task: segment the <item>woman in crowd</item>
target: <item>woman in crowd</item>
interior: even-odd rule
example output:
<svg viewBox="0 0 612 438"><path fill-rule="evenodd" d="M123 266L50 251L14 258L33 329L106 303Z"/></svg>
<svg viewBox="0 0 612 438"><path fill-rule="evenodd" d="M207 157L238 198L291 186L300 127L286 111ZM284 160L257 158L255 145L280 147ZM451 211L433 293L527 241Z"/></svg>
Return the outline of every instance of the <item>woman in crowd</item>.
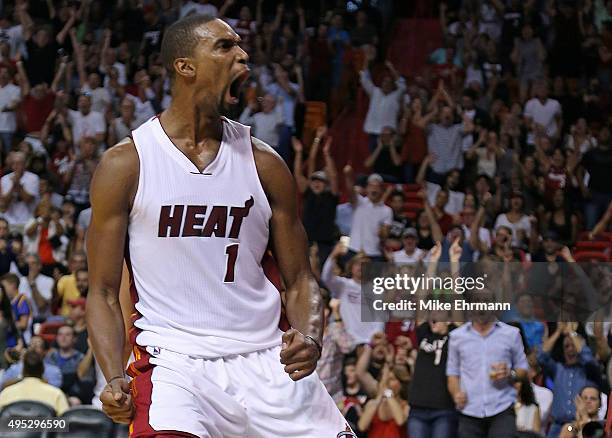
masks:
<svg viewBox="0 0 612 438"><path fill-rule="evenodd" d="M517 400L514 406L516 417L517 430L520 432L530 432L539 433L541 430L541 421L540 410L535 398L533 387L531 385L527 376L517 381L514 385L517 392Z"/></svg>
<svg viewBox="0 0 612 438"><path fill-rule="evenodd" d="M406 438L405 429L404 425L407 421L409 410L408 403L402 393L402 383L393 370L386 367L383 370L379 384L378 394L375 398L367 402L358 423L358 430L368 432L367 438Z"/></svg>
<svg viewBox="0 0 612 438"><path fill-rule="evenodd" d="M564 191L558 188L554 193L552 199L551 204L547 211L543 214L542 222L542 235L549 231L555 232L558 237L558 241L563 245L571 247L576 240L578 225L578 219L576 214L569 208Z"/></svg>

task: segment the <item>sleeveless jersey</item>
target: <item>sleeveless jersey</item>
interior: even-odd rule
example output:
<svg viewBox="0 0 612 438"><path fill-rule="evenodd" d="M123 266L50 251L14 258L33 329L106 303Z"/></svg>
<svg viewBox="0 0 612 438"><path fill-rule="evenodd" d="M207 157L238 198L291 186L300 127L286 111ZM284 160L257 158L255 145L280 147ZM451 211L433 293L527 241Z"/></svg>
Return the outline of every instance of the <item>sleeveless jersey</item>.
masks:
<svg viewBox="0 0 612 438"><path fill-rule="evenodd" d="M271 209L256 170L249 128L223 117L223 137L217 156L202 172L175 146L165 132L158 117L153 117L133 132L133 138L140 161L139 182L128 224L127 260L131 275L131 288L136 310L134 325L136 333L135 341L138 345L158 347L197 357L213 358L246 353L280 345L282 332L278 328L281 304L279 292L265 275L261 263L268 244Z"/></svg>

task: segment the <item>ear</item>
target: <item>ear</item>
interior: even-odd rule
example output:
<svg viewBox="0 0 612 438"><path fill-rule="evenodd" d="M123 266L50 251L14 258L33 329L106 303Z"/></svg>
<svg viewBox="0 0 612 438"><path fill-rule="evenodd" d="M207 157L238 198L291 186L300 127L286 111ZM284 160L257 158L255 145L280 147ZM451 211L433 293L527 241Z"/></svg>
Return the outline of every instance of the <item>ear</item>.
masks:
<svg viewBox="0 0 612 438"><path fill-rule="evenodd" d="M196 73L195 66L190 58L176 58L173 64L176 74L185 77L194 77Z"/></svg>

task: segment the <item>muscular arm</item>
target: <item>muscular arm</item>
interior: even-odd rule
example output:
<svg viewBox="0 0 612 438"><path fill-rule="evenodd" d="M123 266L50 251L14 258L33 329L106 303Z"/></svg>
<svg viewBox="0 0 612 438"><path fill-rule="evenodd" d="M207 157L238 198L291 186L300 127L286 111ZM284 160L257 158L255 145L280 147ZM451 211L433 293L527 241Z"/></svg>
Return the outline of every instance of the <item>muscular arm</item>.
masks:
<svg viewBox="0 0 612 438"><path fill-rule="evenodd" d="M139 168L138 156L131 140L127 139L105 152L92 180L90 193L92 208L92 219L87 235L87 242L90 282L87 304L87 324L96 358L107 380L124 375L124 366L123 355L125 344L124 322L121 309L119 296L129 212L137 185Z"/></svg>
<svg viewBox="0 0 612 438"><path fill-rule="evenodd" d="M256 165L263 187L267 195L272 211L270 226L273 251L286 287L286 307L288 320L292 327L305 336L312 336L321 346L322 336L322 308L319 288L310 268L306 235L297 211L295 182L283 161L268 145L253 137L253 147Z"/></svg>

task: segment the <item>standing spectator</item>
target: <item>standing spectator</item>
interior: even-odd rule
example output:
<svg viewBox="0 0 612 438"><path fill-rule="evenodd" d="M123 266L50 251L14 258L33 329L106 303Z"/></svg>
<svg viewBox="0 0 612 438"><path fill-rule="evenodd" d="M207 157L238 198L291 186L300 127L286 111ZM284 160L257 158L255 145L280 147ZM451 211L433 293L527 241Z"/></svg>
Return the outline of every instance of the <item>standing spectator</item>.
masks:
<svg viewBox="0 0 612 438"><path fill-rule="evenodd" d="M31 337L32 313L31 304L25 295L19 292L19 277L13 273L7 273L0 278L0 281L5 292L11 303L13 319L17 330L10 339L7 339L7 346L12 347L18 344L22 340L28 345Z"/></svg>
<svg viewBox="0 0 612 438"><path fill-rule="evenodd" d="M403 239L403 249L394 252L389 256L394 263L408 263L415 264L422 260L425 256L426 252L419 248L417 248L418 236L417 230L412 227L405 229L402 235Z"/></svg>
<svg viewBox="0 0 612 438"><path fill-rule="evenodd" d="M515 387L517 391L517 400L514 406L516 417L517 432L533 432L539 434L541 429L541 421L540 410L536 400L532 386L528 378L524 377L515 383Z"/></svg>
<svg viewBox="0 0 612 438"><path fill-rule="evenodd" d="M279 148L279 130L284 121L282 108L282 97L278 97L280 101L277 105L276 98L271 94L266 94L261 100L261 111L257 111L258 107L256 102L249 103L242 113L239 120L243 124L252 126L253 131L253 135L260 139L276 150Z"/></svg>
<svg viewBox="0 0 612 438"><path fill-rule="evenodd" d="M54 285L54 280L50 277L41 273L42 264L39 256L35 253L28 253L25 260L28 266L28 275L21 277L19 289L28 299L32 306L33 317L38 320L42 320L51 315L51 309L52 293Z"/></svg>
<svg viewBox="0 0 612 438"><path fill-rule="evenodd" d="M459 438L489 437L506 438L513 438L516 430L514 407L516 392L512 385L513 380L526 376L528 367L519 330L513 327L496 320L492 313L485 311L474 312L470 321L450 333L447 369L448 389L460 413L458 433Z"/></svg>
<svg viewBox="0 0 612 438"><path fill-rule="evenodd" d="M390 207L384 204L383 200L382 177L377 174L372 174L367 178L366 197L359 195L354 189L351 194L351 203L353 206L353 218L351 229L350 242L348 246L351 257L358 252L364 252L370 259L383 261L381 241L381 237L388 234L388 229L393 218L393 213ZM349 166L348 170L345 167L345 174L350 183L346 186L353 187L352 178L352 170Z"/></svg>
<svg viewBox="0 0 612 438"><path fill-rule="evenodd" d="M385 367L382 374L379 384L378 394L375 398L367 402L358 423L358 429L363 432L367 431L368 438L400 438L405 437L405 431L402 429L408 418L409 407L407 402L402 394L402 382L397 376L394 371Z"/></svg>
<svg viewBox="0 0 612 438"><path fill-rule="evenodd" d="M64 177L64 183L67 188L66 199L72 201L76 208L77 213L88 207L89 207L89 187L96 167L98 163L97 150L97 144L95 139L91 137L82 137L76 157L69 164L69 170Z"/></svg>
<svg viewBox="0 0 612 438"><path fill-rule="evenodd" d="M427 126L428 135L427 139L428 145L428 151L434 159L431 164L431 173L430 180L435 183L443 185L445 181L445 175L450 171L454 169L462 170L464 165L463 156L463 138L472 133L474 125L472 121L467 117L465 117L463 123L454 123L453 109L449 106L444 106L441 111L440 116L440 123L432 124Z"/></svg>
<svg viewBox="0 0 612 438"><path fill-rule="evenodd" d="M587 202L585 210L586 224L586 229L592 229L597 223L612 201L612 186L609 181L610 171L612 168L612 146L609 126L605 126L600 129L597 147L590 150L582 157L582 164L590 175L588 185Z"/></svg>
<svg viewBox="0 0 612 438"><path fill-rule="evenodd" d="M394 183L400 183L402 170L401 165L402 164L397 137L393 128L389 126L384 126L378 137L375 149L370 154L366 159L364 163L365 167L382 176L385 182Z"/></svg>
<svg viewBox="0 0 612 438"><path fill-rule="evenodd" d="M40 261L46 272L48 272L63 258L59 256L58 251L65 242L62 241L62 236L64 229L57 211L53 212L54 208L50 205L50 201L46 200L40 202L35 211L35 216L26 224L24 232L25 236L25 240L26 252L38 255Z"/></svg>
<svg viewBox="0 0 612 438"><path fill-rule="evenodd" d="M397 131L399 113L401 108L401 99L406 90L405 80L399 74L390 61L385 62L387 67L391 73L392 77L387 75L383 79L380 87L375 86L372 81L368 67L369 60L366 58L363 69L360 73L360 78L362 86L370 98L370 102L363 129L369 137L369 151L373 152L378 142L378 137L382 132L384 127L387 126Z"/></svg>
<svg viewBox="0 0 612 438"><path fill-rule="evenodd" d="M62 276L57 283L57 296L58 304L60 307L59 313L61 316L68 317L70 312L69 300L80 298L81 294L77 286L76 270L86 269L86 256L84 252L77 252L75 251L69 260L68 267L70 274Z"/></svg>
<svg viewBox="0 0 612 438"><path fill-rule="evenodd" d="M510 196L510 208L508 212L500 214L496 219L494 229L496 230L502 226L512 230L512 241L511 243L513 247L521 247L527 239L531 237L532 231L532 225L529 217L523 212L524 198L521 192L513 192Z"/></svg>
<svg viewBox="0 0 612 438"><path fill-rule="evenodd" d="M68 408L68 402L64 393L59 389L47 383L42 380L45 367L43 360L40 354L33 350L27 350L23 357L23 373L24 379L20 382L10 386L0 392L0 408L17 401L36 401L44 403L52 407L57 415L62 415Z"/></svg>
<svg viewBox="0 0 612 438"><path fill-rule="evenodd" d="M15 345L18 337L18 331L16 327L11 304L10 299L6 293L7 292L0 287L0 351L4 352L7 348ZM6 359L4 355L0 355L0 366L3 370L6 366Z"/></svg>
<svg viewBox="0 0 612 438"><path fill-rule="evenodd" d="M11 151L13 137L17 127L15 110L21 101L20 88L11 82L11 76L7 67L0 67L0 139L3 145L2 149L5 156Z"/></svg>
<svg viewBox="0 0 612 438"><path fill-rule="evenodd" d="M60 388L62 385L62 377L61 370L55 365L49 362L46 356L48 351L48 346L45 340L39 336L33 336L27 351L33 350L43 358L44 368L43 377L45 381L56 388ZM4 388L17 382L23 378L23 361L16 362L3 372L0 388Z"/></svg>
<svg viewBox="0 0 612 438"><path fill-rule="evenodd" d="M74 328L68 325L64 325L58 329L56 340L59 349L51 351L48 355L49 362L59 367L62 373L62 390L68 397L69 402L71 406L81 404L79 397L80 395L79 379L84 375L84 365L87 365L84 360L84 354L74 348L76 340Z"/></svg>
<svg viewBox="0 0 612 438"><path fill-rule="evenodd" d="M384 248L386 252L398 250L402 248L402 241L405 230L412 225L411 221L404 212L405 196L402 190L394 190L389 196L389 205L393 212L393 218L391 224L388 229L388 233L384 237ZM385 194L389 192L389 189Z"/></svg>
<svg viewBox="0 0 612 438"><path fill-rule="evenodd" d="M551 376L554 383L552 413L553 422L547 435L548 438L557 438L566 423L572 423L576 415L575 399L584 386L595 386L594 382L598 379L599 369L597 362L585 341L575 330L578 324L558 322L556 329L543 343L542 351L538 353L538 361L547 375ZM557 362L551 357L551 352L555 344L563 335L563 362Z"/></svg>
<svg viewBox="0 0 612 438"><path fill-rule="evenodd" d="M2 200L7 209L4 216L13 228L23 230L24 226L32 216L35 204L39 194L39 180L38 176L31 172L25 170L26 158L24 152L16 151L10 154L9 158L10 166L13 172L3 176L0 181Z"/></svg>
<svg viewBox="0 0 612 438"><path fill-rule="evenodd" d="M353 339L346 331L340 311L340 300L336 298L331 299L323 297L327 302L324 308L324 320L328 322L324 326L323 340L322 342L323 350L322 355L317 364L317 373L325 386L328 392L336 402L340 401L342 394L342 386L343 360L344 356L352 351L354 343Z"/></svg>
<svg viewBox="0 0 612 438"><path fill-rule="evenodd" d="M107 144L111 145L115 144L130 135L132 130L136 129L138 126L135 115L135 105L132 99L126 97L122 99L120 106L120 116L112 120L109 127L108 132Z"/></svg>
<svg viewBox="0 0 612 438"><path fill-rule="evenodd" d="M77 110L70 110L68 119L72 127L72 139L75 145L79 145L83 137L93 137L98 145L104 141L106 130L106 124L103 114L92 110L92 93L84 91L79 95L77 103Z"/></svg>
<svg viewBox="0 0 612 438"><path fill-rule="evenodd" d="M283 123L279 127L278 151L281 156L287 162L289 158L289 152L291 137L295 130L295 108L298 103L303 101L303 84L300 67L296 71L298 79L298 83L291 82L289 79L289 73L278 64L274 66L274 73L275 81L266 86L266 92L276 97L282 107L283 117Z"/></svg>
<svg viewBox="0 0 612 438"><path fill-rule="evenodd" d="M528 138L528 143L535 144L535 134L541 132L550 138L556 140L560 137L562 130L562 109L560 104L557 100L549 98L549 88L548 83L544 80L539 80L533 85L535 97L526 102L524 110L525 123L530 131L530 135Z"/></svg>
<svg viewBox="0 0 612 438"><path fill-rule="evenodd" d="M334 272L337 267L338 258L344 253L346 249L342 244L338 244L330 254L323 267L321 275L321 279L329 289L333 297L340 299L340 314L345 326L347 332L353 339L355 345L369 343L373 334L384 330L384 323L380 322L362 322L361 286L362 263L368 260L362 256L356 255L347 263L346 270L350 278L341 277Z"/></svg>
<svg viewBox="0 0 612 438"><path fill-rule="evenodd" d="M294 173L299 191L303 194L303 213L302 218L304 226L310 245L316 244L318 249L319 266L322 266L334 245L336 234L335 220L336 216L336 209L339 200L338 193L338 181L335 164L330 152L333 137L327 136L323 149L323 154L325 161L325 171L315 171L315 165L320 143L326 132L325 127L319 127L309 153L307 171L310 176L307 180L302 173L302 143L294 137L292 141L295 154L294 161Z"/></svg>
<svg viewBox="0 0 612 438"><path fill-rule="evenodd" d="M410 412L408 420L408 436L423 438L447 438L452 437L457 427L457 416L453 400L447 389L446 378L446 372L449 332L453 330L455 326L445 321L451 315L437 314L432 314L428 320L417 327L417 335L418 349L412 381L409 394Z"/></svg>
<svg viewBox="0 0 612 438"><path fill-rule="evenodd" d="M515 64L519 81L520 89L520 99L523 103L527 98L528 91L531 84L543 77L544 71L544 67L543 63L546 56L546 52L540 39L534 36L534 32L531 24L525 23L522 28L520 38L515 38L514 47L511 54L511 61Z"/></svg>

